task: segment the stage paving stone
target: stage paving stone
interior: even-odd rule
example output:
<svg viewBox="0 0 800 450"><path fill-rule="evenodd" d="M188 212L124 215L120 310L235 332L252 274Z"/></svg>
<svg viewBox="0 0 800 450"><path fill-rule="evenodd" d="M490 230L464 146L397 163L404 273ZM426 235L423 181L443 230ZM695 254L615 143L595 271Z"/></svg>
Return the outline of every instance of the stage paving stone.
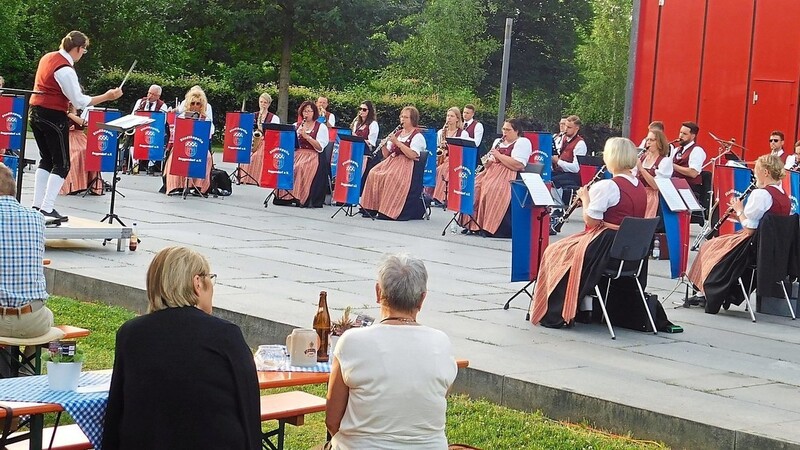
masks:
<svg viewBox="0 0 800 450"><path fill-rule="evenodd" d="M49 242L45 257L53 259L47 279L80 299L104 290L114 295L131 286L139 293L128 297L144 306L145 269L156 252L165 246L184 242L207 256L220 278L213 307L223 317L241 317L249 336L279 342L292 327L310 327L320 290L326 289L333 318L348 305L378 317L374 286L377 265L383 253L405 251L425 259L429 269L429 297L418 319L423 323L443 330L451 337L456 355L470 359L471 370L460 371L456 389L522 409L539 408L556 418L570 400L587 406L581 417L603 426L632 430L636 437L664 439L675 448L775 448L782 444L760 440L761 436L784 441L783 448L800 448L800 405L796 393L800 378L800 321L760 314L755 325L741 307L709 316L700 307L672 309L672 301L682 301L684 288L669 276L669 261L650 261L647 291L658 295L661 302L678 285L678 289L663 305L671 321L685 327L685 333L652 335L615 327L618 338L611 341L605 326L579 324L573 329L554 330L531 325L523 319L529 299L523 294L515 299L510 310L501 310L506 300L526 283L510 283L510 241L440 232L453 215L435 208L430 221L395 222L331 216L336 208L306 209L262 205L269 190L251 186L234 186L232 196L223 199L171 198L156 193L162 182L159 177L123 175L118 189L128 197L117 197L116 212L127 225L137 222L141 243L137 252L116 253L116 244L82 240ZM108 211L111 195L58 198L56 207L62 214L101 219ZM21 203L31 204L33 171L25 172ZM557 239L581 230L581 223L572 220ZM67 290L68 272L98 279L91 282L79 277ZM653 417L624 410L623 405L657 412ZM28 140L28 157L37 153L34 142ZM665 415L681 418L665 427ZM229 172L235 165L222 163ZM705 422L721 428L704 428Z"/></svg>

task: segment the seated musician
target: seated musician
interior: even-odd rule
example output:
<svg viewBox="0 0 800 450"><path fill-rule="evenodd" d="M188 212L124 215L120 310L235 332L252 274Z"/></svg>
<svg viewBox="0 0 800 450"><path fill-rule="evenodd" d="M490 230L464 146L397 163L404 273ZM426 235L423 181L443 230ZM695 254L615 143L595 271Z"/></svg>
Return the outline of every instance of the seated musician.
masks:
<svg viewBox="0 0 800 450"><path fill-rule="evenodd" d="M533 297L531 322L550 328L559 328L573 323L578 309L578 300L586 297L600 280L609 258L607 253L624 217L644 217L647 196L644 185L631 173L636 166L637 153L633 143L628 139L616 137L606 141L603 158L608 170L614 175L612 179L598 181L588 190L584 187L578 190L577 194L584 206L583 215L587 230L560 240L548 246L544 252ZM581 310L591 309L585 306Z"/></svg>
<svg viewBox="0 0 800 450"><path fill-rule="evenodd" d="M375 146L377 142L379 134L379 126L376 119L376 113L373 105L371 101L367 100L360 104L358 113L351 126L351 130L354 135L366 138L367 148L366 152L369 153Z"/></svg>
<svg viewBox="0 0 800 450"><path fill-rule="evenodd" d="M70 171L67 175L59 193L61 195L69 195L82 193L89 189L91 194L100 195L103 193L103 182L100 172L86 172L85 165L87 142L87 137L84 131L88 121L79 115L72 104L70 103L67 116L70 121L69 126Z"/></svg>
<svg viewBox="0 0 800 450"><path fill-rule="evenodd" d="M785 175L782 162L777 155L762 155L756 161L754 169L756 187L748 197L745 204L738 198L732 199L729 204L730 216L738 218L743 228L736 233L717 237L705 243L701 248L687 275L688 279L699 289L699 293L686 301L690 305L699 305L705 303L705 311L715 315L721 307L733 303L739 305L744 299L737 291L738 303L727 294L732 283L736 283L737 275L731 279L714 275L733 273L737 267L744 269L741 250L748 246L763 216L767 213L788 216L791 210L791 203L782 186L781 180Z"/></svg>
<svg viewBox="0 0 800 450"><path fill-rule="evenodd" d="M518 173L524 170L532 152L532 145L528 138L522 137L523 131L521 119L509 119L504 122L502 129L502 137L495 140L490 151L486 156L485 169L476 176L474 192L474 212L472 216L464 216L458 221L464 229L462 233L476 233L483 236L500 237L511 237L511 220L510 216L511 188L510 182L518 177Z"/></svg>
<svg viewBox="0 0 800 450"><path fill-rule="evenodd" d="M669 156L670 150L669 144L665 135L662 131L656 129L649 131L645 141L645 150L639 158L634 172L646 188L647 196L647 206L645 214L645 218L651 218L656 216L659 204L659 193L655 178L671 178L673 174L673 164L672 160Z"/></svg>
<svg viewBox="0 0 800 450"><path fill-rule="evenodd" d="M708 210L710 201L709 203L708 193L704 191L701 174L706 158L706 153L703 148L697 145L695 140L700 127L694 122L683 122L680 130L677 144L671 151L671 156L673 160L673 177L685 178L702 206ZM705 222L701 214L694 216L699 220L701 227Z"/></svg>
<svg viewBox="0 0 800 450"><path fill-rule="evenodd" d="M194 86L186 93L184 101L179 105L177 113L179 118L192 118L212 122L210 127L209 142L214 132L214 127L211 114L212 109L208 102L205 92L198 86ZM166 193L171 194L182 193L187 184L187 178L182 176L174 175L170 174L170 170L172 161L172 152L170 152L164 171L166 187ZM192 195L201 196L210 189L210 174L213 163L212 155L210 145L207 161L206 174L204 178L197 178L189 180L188 186Z"/></svg>
<svg viewBox="0 0 800 450"><path fill-rule="evenodd" d="M577 156L585 156L587 153L587 147L585 142L582 137L578 133L582 123L579 117L575 115L569 115L566 120L565 133L561 140L559 155L553 155L552 160L553 167L552 182L557 189L581 186L580 169Z"/></svg>
<svg viewBox="0 0 800 450"><path fill-rule="evenodd" d="M419 192L420 197L422 190L422 179L416 180L412 177L415 161L419 160L420 153L426 150L426 140L418 128L419 112L414 106L405 106L401 112L399 129L389 135L387 145L381 149L383 160L374 167L367 175L361 200L363 210L362 215L366 217L377 215L383 219L400 220L421 219L424 214L420 198L416 198L408 193ZM418 208L413 207L418 204Z"/></svg>
<svg viewBox="0 0 800 450"><path fill-rule="evenodd" d="M260 178L263 170L264 150L264 145L263 136L265 124L280 124L280 118L269 111L272 99L269 93L262 93L259 97L259 111L254 120L254 134L251 152L251 157L250 164L242 164L240 167L244 173L240 181L246 184L260 184Z"/></svg>
<svg viewBox="0 0 800 450"><path fill-rule="evenodd" d="M446 187L449 175L449 162L446 138L451 137L470 139L469 134L464 130L459 107L450 107L446 114L446 121L442 129L437 132L437 154L441 159L437 164L436 175L436 182L432 196L434 200L440 204L446 203L447 191ZM442 155L438 155L439 151Z"/></svg>
<svg viewBox="0 0 800 450"><path fill-rule="evenodd" d="M788 156L787 157L784 167L787 170L791 170L796 171L800 170L800 141L796 141L794 148L794 153Z"/></svg>
<svg viewBox="0 0 800 450"><path fill-rule="evenodd" d="M329 141L329 133L326 125L318 121L319 115L317 107L313 102L304 101L298 109L298 121L295 125L297 131L299 146L295 151L294 158L294 184L292 190L277 190L272 204L279 205L293 205L303 207L322 208L329 187L327 177L329 173L329 168L322 152Z"/></svg>

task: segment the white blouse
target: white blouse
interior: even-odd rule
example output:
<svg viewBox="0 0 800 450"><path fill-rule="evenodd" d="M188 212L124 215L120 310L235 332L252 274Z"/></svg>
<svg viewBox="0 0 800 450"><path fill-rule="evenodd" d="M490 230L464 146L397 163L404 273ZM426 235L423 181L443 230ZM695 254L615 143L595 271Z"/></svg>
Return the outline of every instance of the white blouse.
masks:
<svg viewBox="0 0 800 450"><path fill-rule="evenodd" d="M772 206L773 202L772 197L766 189L761 188L753 190L746 201L744 207L745 220L741 221L742 226L749 229L757 229L761 219L764 215ZM780 192L785 193L781 184L771 185L777 188Z"/></svg>
<svg viewBox="0 0 800 450"><path fill-rule="evenodd" d="M532 153L532 145L529 139L524 137L520 137L515 141L510 157L526 166ZM496 138L492 145L492 148L501 148L503 149L508 147L512 144L507 144L501 143L501 138Z"/></svg>

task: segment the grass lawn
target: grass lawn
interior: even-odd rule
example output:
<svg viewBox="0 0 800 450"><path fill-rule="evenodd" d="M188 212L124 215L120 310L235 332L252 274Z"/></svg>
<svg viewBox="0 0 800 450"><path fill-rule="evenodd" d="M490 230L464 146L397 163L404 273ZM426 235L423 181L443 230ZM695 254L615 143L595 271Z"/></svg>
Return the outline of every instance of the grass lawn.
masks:
<svg viewBox="0 0 800 450"><path fill-rule="evenodd" d="M499 406L483 400L473 400L461 395L451 395L448 402L447 421L447 435L450 442L468 444L485 450L524 449L570 450L575 449L667 449L662 444L609 434L581 425L558 422L548 419L540 413L526 413ZM56 318L56 324L66 324L91 329L91 335L80 339L78 345L85 353L84 369L90 370L111 368L113 362L115 335L117 329L121 324L136 315L122 308L76 301L71 299L53 296L48 303ZM287 426L286 450L305 450L322 443L325 436L324 413L317 413L306 417L306 425L301 427ZM302 388L307 392L324 397L326 387L321 385ZM267 424L267 428L274 428L275 424ZM264 393L274 393L280 390L272 390Z"/></svg>

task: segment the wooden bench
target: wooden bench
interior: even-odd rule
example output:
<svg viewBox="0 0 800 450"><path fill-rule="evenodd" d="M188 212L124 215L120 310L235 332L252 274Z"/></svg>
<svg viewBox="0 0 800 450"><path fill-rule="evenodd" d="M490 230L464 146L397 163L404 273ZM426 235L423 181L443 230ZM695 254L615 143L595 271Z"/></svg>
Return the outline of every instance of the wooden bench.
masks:
<svg viewBox="0 0 800 450"><path fill-rule="evenodd" d="M51 449L55 450L88 450L94 448L85 435L76 424L69 425L61 425L56 428L51 427L43 429L43 448L48 448L52 438L52 443ZM6 446L6 450L28 450L30 445L30 441L24 440ZM13 439L18 433L10 435L9 439ZM55 439L53 439L54 429L55 431Z"/></svg>
<svg viewBox="0 0 800 450"><path fill-rule="evenodd" d="M286 392L262 396L260 401L261 421L278 420L278 428L262 434L262 441L264 448L274 450L284 450L285 428L286 423L296 426L304 425L304 416L308 414L326 411L326 399L300 391ZM274 437L276 442L271 441Z"/></svg>

